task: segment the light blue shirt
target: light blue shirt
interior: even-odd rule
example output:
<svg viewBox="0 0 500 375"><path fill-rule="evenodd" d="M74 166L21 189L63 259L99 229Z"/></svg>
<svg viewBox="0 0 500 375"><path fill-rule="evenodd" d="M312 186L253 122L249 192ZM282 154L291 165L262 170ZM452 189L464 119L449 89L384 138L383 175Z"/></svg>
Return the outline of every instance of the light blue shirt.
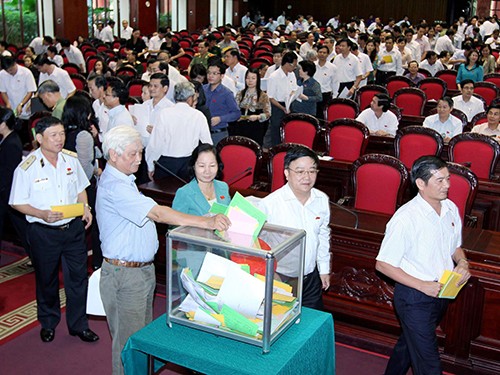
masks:
<svg viewBox="0 0 500 375"><path fill-rule="evenodd" d="M110 259L117 259L125 261L148 262L153 260L158 248L158 241L155 222L147 217L151 209L157 204L153 199L146 197L139 192L135 183L135 175L128 176L112 166L108 163L100 179L97 191L96 212L100 235L103 256Z"/></svg>

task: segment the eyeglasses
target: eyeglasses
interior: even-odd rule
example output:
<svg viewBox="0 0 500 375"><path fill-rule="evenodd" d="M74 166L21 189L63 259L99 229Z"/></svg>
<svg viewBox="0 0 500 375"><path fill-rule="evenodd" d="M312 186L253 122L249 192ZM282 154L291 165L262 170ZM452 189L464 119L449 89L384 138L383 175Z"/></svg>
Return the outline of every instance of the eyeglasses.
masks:
<svg viewBox="0 0 500 375"><path fill-rule="evenodd" d="M207 74L208 75L214 76L221 75L221 73L219 72L212 72L208 71Z"/></svg>
<svg viewBox="0 0 500 375"><path fill-rule="evenodd" d="M294 170L290 168L286 168L289 170L293 172L300 178L305 177L306 174L314 177L319 171L319 169L301 170Z"/></svg>

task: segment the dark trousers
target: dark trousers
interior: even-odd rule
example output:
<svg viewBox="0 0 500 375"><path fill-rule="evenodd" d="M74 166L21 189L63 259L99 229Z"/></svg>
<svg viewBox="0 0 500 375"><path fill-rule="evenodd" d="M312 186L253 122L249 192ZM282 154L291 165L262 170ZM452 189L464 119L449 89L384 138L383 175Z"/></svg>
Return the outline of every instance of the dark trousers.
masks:
<svg viewBox="0 0 500 375"><path fill-rule="evenodd" d="M394 292L394 306L400 322L402 332L394 348L385 372L386 375L405 375L411 365L414 375L438 375L442 374L440 358L438 350L437 339L435 331L445 312L448 304L448 300L430 297L415 289L397 283Z"/></svg>
<svg viewBox="0 0 500 375"><path fill-rule="evenodd" d="M0 246L4 238L6 219L8 218L18 237L20 241L28 256L31 258L30 250L26 235L28 223L24 215L10 207L8 204L8 198L0 200Z"/></svg>
<svg viewBox="0 0 500 375"><path fill-rule="evenodd" d="M356 81L351 81L347 82L343 82L339 83L339 86L338 93L337 97L341 96L340 95L344 90L345 89L349 90L354 86L354 82Z"/></svg>
<svg viewBox="0 0 500 375"><path fill-rule="evenodd" d="M396 72L390 71L385 71L377 70L376 77L376 84L384 86L386 85L387 81L388 78L396 75Z"/></svg>
<svg viewBox="0 0 500 375"><path fill-rule="evenodd" d="M91 242L92 256L92 266L95 268L101 267L103 259L101 245L101 241L100 241L98 225L95 214L92 223L90 229ZM88 200L89 205L93 208L95 213L95 208L97 188L96 178L94 176L89 183L91 183L86 189Z"/></svg>
<svg viewBox="0 0 500 375"><path fill-rule="evenodd" d="M173 157L162 156L158 159L158 163L168 169L171 173L165 170L158 166L155 166L154 179L160 179L168 176L172 176L172 173L182 179L187 181L188 177L187 167L189 162L190 156L177 158Z"/></svg>
<svg viewBox="0 0 500 375"><path fill-rule="evenodd" d="M71 221L68 228L64 230L52 229L36 223L30 224L28 231L28 238L31 246L33 266L35 270L37 307L38 319L42 327L48 329L55 329L60 320L59 277L59 265L61 261L63 272L67 305L66 312L68 330L77 332L89 328L86 313L86 304L88 283L87 268L87 250L85 244L85 232L82 220L78 218Z"/></svg>
<svg viewBox="0 0 500 375"><path fill-rule="evenodd" d="M277 145L281 143L280 126L282 121L286 114L279 108L273 105L272 108L269 125L265 134L263 142L263 147L268 148ZM285 106L285 103L279 103L283 106Z"/></svg>
<svg viewBox="0 0 500 375"><path fill-rule="evenodd" d="M322 93L322 101L317 103L317 110L316 117L319 119L326 119L325 113L328 103L332 96L332 92L325 92L327 93Z"/></svg>
<svg viewBox="0 0 500 375"><path fill-rule="evenodd" d="M304 276L303 282L302 297L302 306L319 310L323 310L324 306L322 298L322 283L320 277L319 272L317 268L315 268L314 271L309 274ZM292 286L294 295L296 295L297 289L298 278L294 278L279 274L281 281L285 282Z"/></svg>

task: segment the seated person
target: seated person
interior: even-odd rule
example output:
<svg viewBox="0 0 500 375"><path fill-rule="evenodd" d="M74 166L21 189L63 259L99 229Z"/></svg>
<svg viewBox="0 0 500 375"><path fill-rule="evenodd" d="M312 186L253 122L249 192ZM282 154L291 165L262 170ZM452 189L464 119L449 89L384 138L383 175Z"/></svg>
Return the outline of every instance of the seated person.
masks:
<svg viewBox="0 0 500 375"><path fill-rule="evenodd" d="M492 105L488 108L487 115L487 122L485 123L474 126L471 131L473 133L477 133L489 136L500 142L500 128L499 124L500 118L500 105L496 104Z"/></svg>
<svg viewBox="0 0 500 375"><path fill-rule="evenodd" d="M186 185L177 190L172 206L173 209L188 214L201 216L207 214L214 202L229 206L230 200L228 185L224 182L214 179L220 175L223 165L215 147L210 144L203 143L194 149L188 164L188 171L191 181Z"/></svg>
<svg viewBox="0 0 500 375"><path fill-rule="evenodd" d="M421 81L426 78L423 74L418 72L419 66L418 62L414 60L413 60L409 62L408 67L408 73L404 75L406 76L404 77L408 78L416 85Z"/></svg>
<svg viewBox="0 0 500 375"><path fill-rule="evenodd" d="M453 100L448 97L444 97L438 101L437 108L437 114L431 115L426 117L424 121L423 126L433 129L440 133L446 143L450 140L454 136L462 133L462 122L457 118L451 114L453 107Z"/></svg>
<svg viewBox="0 0 500 375"><path fill-rule="evenodd" d="M370 104L370 107L361 112L356 119L368 127L370 134L380 136L395 136L398 129L399 122L395 114L389 111L390 105L390 99L387 94L377 93L373 98Z"/></svg>
<svg viewBox="0 0 500 375"><path fill-rule="evenodd" d="M465 113L469 122L473 119L475 115L479 113L484 112L484 106L483 102L479 99L473 96L474 88L474 83L471 79L466 79L461 82L462 90L460 95L453 97L454 107Z"/></svg>

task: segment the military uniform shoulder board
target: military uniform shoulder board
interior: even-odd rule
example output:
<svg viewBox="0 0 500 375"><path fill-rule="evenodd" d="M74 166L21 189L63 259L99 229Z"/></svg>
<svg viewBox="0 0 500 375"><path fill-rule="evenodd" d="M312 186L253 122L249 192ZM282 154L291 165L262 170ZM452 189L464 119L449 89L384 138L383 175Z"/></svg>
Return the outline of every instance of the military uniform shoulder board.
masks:
<svg viewBox="0 0 500 375"><path fill-rule="evenodd" d="M20 168L25 171L33 164L36 159L36 156L34 155L30 155L21 163Z"/></svg>
<svg viewBox="0 0 500 375"><path fill-rule="evenodd" d="M202 54L199 53L196 53L195 52L194 57L198 57Z"/></svg>
<svg viewBox="0 0 500 375"><path fill-rule="evenodd" d="M77 153L66 149L62 149L62 153L63 153L70 156L77 158L78 157Z"/></svg>

